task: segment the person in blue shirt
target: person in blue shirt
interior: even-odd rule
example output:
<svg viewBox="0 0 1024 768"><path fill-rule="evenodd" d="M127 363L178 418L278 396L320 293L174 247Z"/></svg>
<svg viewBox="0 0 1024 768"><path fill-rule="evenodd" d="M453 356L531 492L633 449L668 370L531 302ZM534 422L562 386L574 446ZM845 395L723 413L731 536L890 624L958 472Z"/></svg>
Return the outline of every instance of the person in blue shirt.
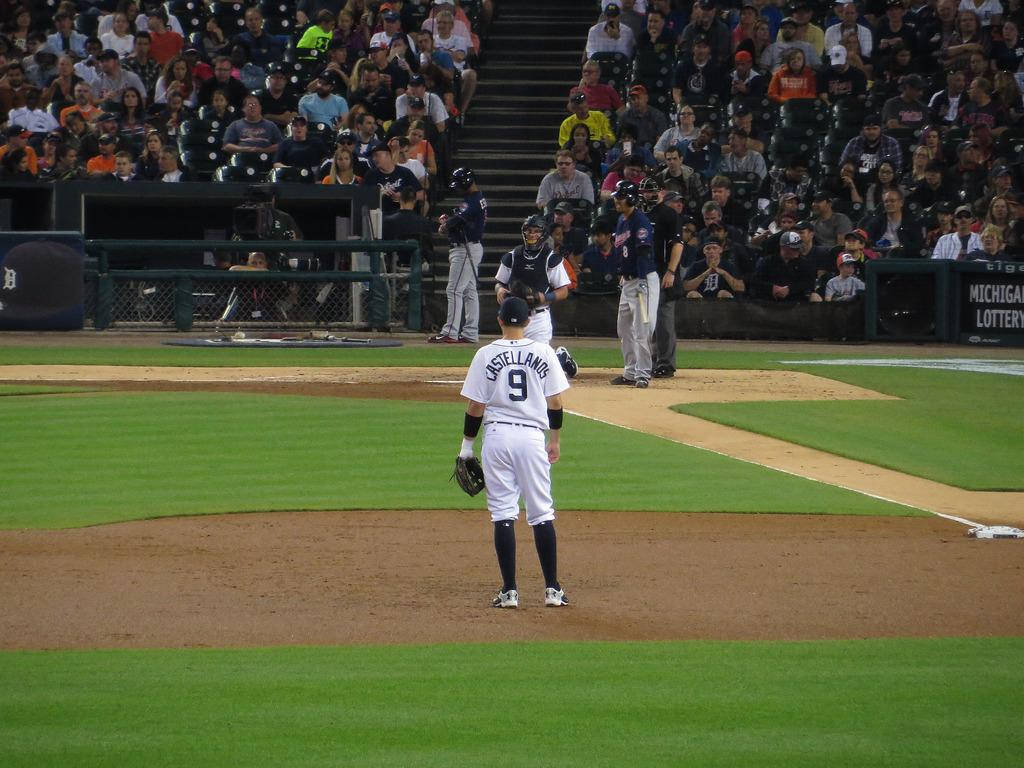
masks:
<svg viewBox="0 0 1024 768"><path fill-rule="evenodd" d="M441 217L439 231L449 236L449 277L446 291L447 303L447 314L445 323L439 334L428 339L429 343L477 343L479 334L479 298L477 288L478 271L483 255L482 239L487 216L487 203L476 184L473 172L469 168L461 167L453 171L449 187L451 191L463 194L463 201L450 214Z"/></svg>
<svg viewBox="0 0 1024 768"><path fill-rule="evenodd" d="M652 374L653 362L651 342L656 320L659 295L659 279L653 252L653 227L647 216L639 209L640 189L636 183L623 180L618 183L612 197L619 216L615 229L614 246L617 257L621 260L620 271L620 298L618 307L617 330L621 343L624 360L624 373L611 380L611 384L647 388Z"/></svg>
<svg viewBox="0 0 1024 768"><path fill-rule="evenodd" d="M338 80L333 72L325 70L316 77L314 91L303 96L298 103L299 113L311 123L322 123L332 126L338 126L348 114L349 108L347 100L333 91L344 86Z"/></svg>
<svg viewBox="0 0 1024 768"><path fill-rule="evenodd" d="M245 31L236 36L232 42L245 44L250 54L250 62L255 65L266 70L270 64L281 61L289 39L285 36L269 34L263 30L264 22L262 13L258 7L252 6L245 11L244 17Z"/></svg>

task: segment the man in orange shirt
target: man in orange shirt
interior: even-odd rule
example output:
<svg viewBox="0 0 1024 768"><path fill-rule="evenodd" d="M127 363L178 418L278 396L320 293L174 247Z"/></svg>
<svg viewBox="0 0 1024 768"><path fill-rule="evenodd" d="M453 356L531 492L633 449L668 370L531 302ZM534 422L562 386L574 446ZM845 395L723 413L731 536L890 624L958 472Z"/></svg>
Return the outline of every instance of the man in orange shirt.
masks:
<svg viewBox="0 0 1024 768"><path fill-rule="evenodd" d="M17 125L12 125L6 130L7 140L7 144L0 148L0 161L8 152L20 149L25 151L28 161L28 166L29 170L34 176L38 176L38 158L34 149L28 145L27 139L33 134Z"/></svg>
<svg viewBox="0 0 1024 768"><path fill-rule="evenodd" d="M179 34L168 27L166 15L162 8L157 7L147 13L148 30L151 40L150 56L162 66L180 53L183 47L183 39Z"/></svg>
<svg viewBox="0 0 1024 768"><path fill-rule="evenodd" d="M93 104L93 95L91 86L84 81L76 84L74 88L74 95L75 103L68 107L63 108L60 112L59 119L61 126L66 126L67 116L73 112L77 112L89 124L93 124L103 111Z"/></svg>
<svg viewBox="0 0 1024 768"><path fill-rule="evenodd" d="M115 137L109 134L104 134L99 137L98 143L99 147L99 154L89 159L87 163L86 169L91 177L102 177L114 173L116 168L116 160L115 155L116 145L116 141Z"/></svg>

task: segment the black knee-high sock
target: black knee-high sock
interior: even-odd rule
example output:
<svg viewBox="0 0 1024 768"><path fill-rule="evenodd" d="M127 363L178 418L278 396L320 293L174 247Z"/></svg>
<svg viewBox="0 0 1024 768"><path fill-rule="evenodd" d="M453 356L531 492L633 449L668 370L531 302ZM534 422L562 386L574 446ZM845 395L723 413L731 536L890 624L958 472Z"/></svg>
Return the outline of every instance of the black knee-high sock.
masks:
<svg viewBox="0 0 1024 768"><path fill-rule="evenodd" d="M553 521L546 521L533 526L534 539L545 581L546 587L560 589L557 577L557 554L556 535Z"/></svg>
<svg viewBox="0 0 1024 768"><path fill-rule="evenodd" d="M516 582L516 548L515 523L514 519L494 522L494 545L503 582L502 591L506 592L511 589L517 589Z"/></svg>

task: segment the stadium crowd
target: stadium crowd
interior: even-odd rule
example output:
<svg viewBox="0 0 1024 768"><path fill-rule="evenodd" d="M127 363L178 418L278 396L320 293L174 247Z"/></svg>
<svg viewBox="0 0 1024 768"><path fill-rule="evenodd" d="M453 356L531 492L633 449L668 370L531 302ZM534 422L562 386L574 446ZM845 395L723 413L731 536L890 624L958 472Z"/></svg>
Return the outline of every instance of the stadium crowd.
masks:
<svg viewBox="0 0 1024 768"><path fill-rule="evenodd" d="M878 0L822 2L815 0L603 0L587 37L580 79L567 94L567 116L558 131L555 167L539 185L536 206L552 217L556 241L579 274L579 290L611 290L616 272L614 191L622 180L635 182L652 223L662 271L674 242L685 248L674 289L677 298L757 298L772 301L831 301L857 298L866 260L885 258L1024 260L1024 132L1022 8L1015 0Z"/></svg>
<svg viewBox="0 0 1024 768"><path fill-rule="evenodd" d="M116 182L208 180L229 181L318 181L324 184L381 184L386 214L397 211L403 189L414 188L422 211L445 176L459 127L474 95L481 29L494 11L491 0L254 0L228 2L205 0L67 0L47 3L0 0L0 121L7 141L0 149L0 180L25 182L105 179Z"/></svg>

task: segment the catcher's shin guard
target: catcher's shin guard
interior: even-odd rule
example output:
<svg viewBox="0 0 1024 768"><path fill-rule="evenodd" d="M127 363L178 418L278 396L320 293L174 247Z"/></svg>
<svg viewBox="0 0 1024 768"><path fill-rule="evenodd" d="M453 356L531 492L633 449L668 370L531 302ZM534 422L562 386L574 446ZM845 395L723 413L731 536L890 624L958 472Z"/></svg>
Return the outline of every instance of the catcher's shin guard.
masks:
<svg viewBox="0 0 1024 768"><path fill-rule="evenodd" d="M578 366L569 352L564 346L560 346L555 351L556 355L563 370L568 378L574 378L578 372Z"/></svg>

